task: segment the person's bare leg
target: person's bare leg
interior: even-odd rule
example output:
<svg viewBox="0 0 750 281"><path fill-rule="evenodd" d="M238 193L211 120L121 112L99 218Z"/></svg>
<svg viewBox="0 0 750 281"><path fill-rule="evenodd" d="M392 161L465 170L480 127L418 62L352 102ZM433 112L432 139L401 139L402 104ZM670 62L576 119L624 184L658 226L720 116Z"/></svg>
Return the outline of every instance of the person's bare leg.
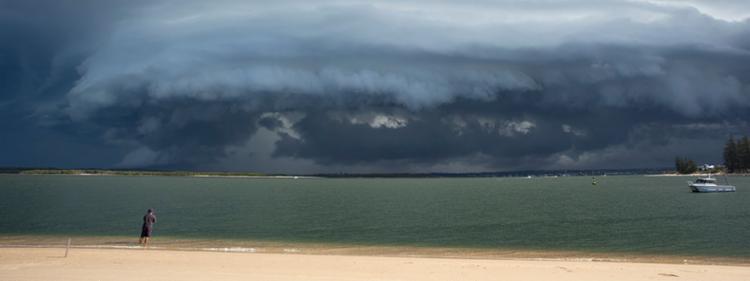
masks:
<svg viewBox="0 0 750 281"><path fill-rule="evenodd" d="M145 238L141 237L140 236L138 244L141 245L143 245L144 241L144 239Z"/></svg>
<svg viewBox="0 0 750 281"><path fill-rule="evenodd" d="M147 247L150 239L150 237L145 237L144 240L144 247Z"/></svg>

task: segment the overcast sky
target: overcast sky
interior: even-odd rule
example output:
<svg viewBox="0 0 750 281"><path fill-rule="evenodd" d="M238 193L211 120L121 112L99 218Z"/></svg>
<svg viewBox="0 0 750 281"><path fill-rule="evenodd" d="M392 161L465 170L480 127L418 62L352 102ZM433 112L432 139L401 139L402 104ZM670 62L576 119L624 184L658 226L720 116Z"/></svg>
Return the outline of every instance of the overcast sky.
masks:
<svg viewBox="0 0 750 281"><path fill-rule="evenodd" d="M341 172L465 172L534 169L569 169L671 167L676 156L687 156L701 163L722 163L721 148L728 137L750 134L750 0L686 1L554 0L448 1L406 0L394 1L210 1L0 0L0 166L27 166L223 170L298 173Z"/></svg>

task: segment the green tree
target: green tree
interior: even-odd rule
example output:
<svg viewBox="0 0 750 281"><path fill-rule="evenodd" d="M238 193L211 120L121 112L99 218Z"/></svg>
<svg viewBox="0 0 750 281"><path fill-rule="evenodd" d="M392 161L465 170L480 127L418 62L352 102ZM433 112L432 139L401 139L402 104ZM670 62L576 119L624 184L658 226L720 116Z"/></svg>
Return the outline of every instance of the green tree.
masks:
<svg viewBox="0 0 750 281"><path fill-rule="evenodd" d="M729 139L725 145L724 150L724 164L728 173L733 173L737 171L739 167L739 163L738 154L737 144L731 135Z"/></svg>
<svg viewBox="0 0 750 281"><path fill-rule="evenodd" d="M696 164L693 160L687 160L686 166L685 169L685 174L690 174L695 173L698 169L697 165Z"/></svg>
<svg viewBox="0 0 750 281"><path fill-rule="evenodd" d="M738 164L738 170L742 172L747 172L750 167L750 141L747 136L746 136L741 139L737 141L736 148L736 156Z"/></svg>
<svg viewBox="0 0 750 281"><path fill-rule="evenodd" d="M678 173L683 174L689 174L693 173L697 171L697 166L694 161L689 159L685 158L676 157L675 162L676 169Z"/></svg>

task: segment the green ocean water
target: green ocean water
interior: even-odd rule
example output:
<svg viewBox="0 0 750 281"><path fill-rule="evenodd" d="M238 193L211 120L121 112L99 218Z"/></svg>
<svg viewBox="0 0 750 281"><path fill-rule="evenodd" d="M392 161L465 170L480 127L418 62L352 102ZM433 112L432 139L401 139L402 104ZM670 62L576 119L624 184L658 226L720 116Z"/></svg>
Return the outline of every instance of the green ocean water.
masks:
<svg viewBox="0 0 750 281"><path fill-rule="evenodd" d="M598 176L598 186L592 186L589 177L530 178L333 179L273 179L162 177L0 175L0 236L46 235L137 236L140 232L141 218L147 208L155 208L158 220L153 234L158 237L378 245L460 247L497 249L559 250L738 257L750 257L750 177L729 177L730 183L738 186L735 193L691 194L685 183L690 177Z"/></svg>

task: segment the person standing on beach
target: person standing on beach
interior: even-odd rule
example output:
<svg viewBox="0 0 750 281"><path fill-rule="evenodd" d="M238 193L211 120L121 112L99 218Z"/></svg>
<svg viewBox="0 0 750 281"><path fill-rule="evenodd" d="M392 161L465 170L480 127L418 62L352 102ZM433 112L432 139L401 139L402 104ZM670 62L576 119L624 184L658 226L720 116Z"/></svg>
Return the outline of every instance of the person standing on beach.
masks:
<svg viewBox="0 0 750 281"><path fill-rule="evenodd" d="M153 209L148 209L146 215L144 215L141 235L138 243L144 246L147 246L150 239L152 235L153 226L156 222L156 217L153 212Z"/></svg>

